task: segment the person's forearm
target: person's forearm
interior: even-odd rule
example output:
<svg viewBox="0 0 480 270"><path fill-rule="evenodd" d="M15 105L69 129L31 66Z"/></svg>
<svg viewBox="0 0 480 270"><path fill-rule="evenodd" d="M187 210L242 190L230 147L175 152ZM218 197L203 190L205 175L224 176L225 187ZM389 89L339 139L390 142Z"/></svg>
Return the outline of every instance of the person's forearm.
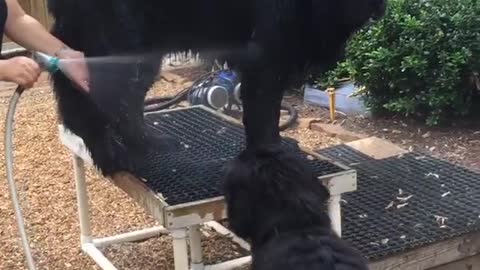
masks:
<svg viewBox="0 0 480 270"><path fill-rule="evenodd" d="M25 14L8 21L5 29L5 33L12 41L29 50L39 51L47 54L52 55L60 49L64 47L64 43L59 40L49 33L47 29L31 16Z"/></svg>

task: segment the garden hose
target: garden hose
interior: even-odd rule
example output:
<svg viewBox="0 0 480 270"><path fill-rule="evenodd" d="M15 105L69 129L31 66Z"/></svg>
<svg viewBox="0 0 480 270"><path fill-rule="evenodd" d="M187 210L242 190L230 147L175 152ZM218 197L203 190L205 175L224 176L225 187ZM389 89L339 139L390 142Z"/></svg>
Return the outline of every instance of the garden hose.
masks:
<svg viewBox="0 0 480 270"><path fill-rule="evenodd" d="M206 79L210 76L216 72L207 72L201 76L189 87L184 88L180 92L173 96L157 97L150 98L144 101L144 112L154 112L164 110L169 108L183 101L188 100L188 96L191 92L195 90L194 86L200 83ZM297 121L298 117L298 113L293 106L288 104L282 103L280 108L287 111L289 116L287 120L283 123L279 125L279 130L283 131L287 129L293 125Z"/></svg>
<svg viewBox="0 0 480 270"><path fill-rule="evenodd" d="M21 210L20 204L17 193L16 185L14 180L13 165L14 164L13 157L13 127L15 111L20 98L25 89L25 88L19 85L16 89L11 98L8 109L6 118L4 139L5 157L6 171L10 194L21 239L28 267L29 270L35 270L35 266L30 248L28 238L25 229L24 221ZM59 59L39 52L33 52L32 59L37 62L42 69L52 73L56 72L58 69Z"/></svg>
<svg viewBox="0 0 480 270"><path fill-rule="evenodd" d="M187 100L189 90L188 88L179 92L177 95L169 97L168 96L164 97L156 97L150 98L145 101L145 105L144 112L154 112L164 110L170 108L170 107L179 103L182 101ZM295 108L291 105L287 104L282 104L281 109L288 112L289 118L283 123L279 125L279 130L284 131L290 127L297 121L298 117L298 113Z"/></svg>
<svg viewBox="0 0 480 270"><path fill-rule="evenodd" d="M147 99L145 102L144 112L150 113L151 112L155 112L167 109L174 105L186 100L190 89L186 88L178 93L177 95L169 97L170 96L160 97L155 97ZM298 113L296 109L291 105L282 103L281 109L288 112L289 118L283 123L279 125L279 130L283 131L289 128L297 121L298 117Z"/></svg>
<svg viewBox="0 0 480 270"><path fill-rule="evenodd" d="M5 137L4 141L5 153L5 158L7 178L8 183L17 223L23 247L27 262L28 270L35 270L35 267L29 244L28 238L25 230L23 218L21 211L20 204L16 190L16 187L13 174L13 139L12 141L13 133L13 129L14 117L15 111L21 95L25 90L22 86L18 86L15 91L10 101L8 109L7 114L5 125Z"/></svg>

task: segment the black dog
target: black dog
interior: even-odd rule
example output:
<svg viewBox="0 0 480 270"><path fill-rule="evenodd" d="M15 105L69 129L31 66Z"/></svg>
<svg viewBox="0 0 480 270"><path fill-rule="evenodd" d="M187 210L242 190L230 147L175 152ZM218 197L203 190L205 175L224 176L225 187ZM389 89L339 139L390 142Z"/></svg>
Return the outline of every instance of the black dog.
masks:
<svg viewBox="0 0 480 270"><path fill-rule="evenodd" d="M228 173L224 187L230 227L238 236L250 240L252 245L252 264L253 270L364 270L368 269L364 260L357 251L351 248L332 231L329 217L326 211L326 204L329 197L328 191L314 176L308 167L293 155L277 147L270 147L252 152L245 151L233 162Z"/></svg>
<svg viewBox="0 0 480 270"><path fill-rule="evenodd" d="M178 145L174 139L166 137L151 138L144 123L143 110L145 97L159 71L162 57L165 53L191 50L226 60L241 76L242 83L241 96L244 111L243 120L246 137L246 148L236 161L226 179L226 190L233 228L239 235L254 239L254 266L258 269L364 269L358 256L332 234L327 215L320 212L328 195L319 183L315 183L307 165L302 165L299 158L280 151L263 150L278 148L281 141L279 129L280 108L284 92L293 77L297 78L311 68L325 70L334 66L343 56L345 44L351 35L371 19L382 16L385 8L384 0L173 0L49 0L49 8L55 20L53 33L71 47L84 52L87 57L152 53L139 58L134 65L113 63L99 66L90 62L90 97L75 89L62 73L54 74L54 86L60 115L65 126L83 139L97 168L106 176L119 171L129 171L135 173L136 167L145 157L146 150L150 148L165 151L175 151Z"/></svg>
<svg viewBox="0 0 480 270"><path fill-rule="evenodd" d="M242 84L241 97L244 109L243 121L247 139L247 149L255 149L264 145L280 143L279 120L281 100L291 78L297 78L309 68L325 70L333 66L342 56L346 40L370 19L381 16L384 10L384 0L245 0L235 1L213 0L177 0L173 1L141 0L48 0L49 9L54 19L53 33L71 47L84 52L87 57L151 53L136 60L135 64L123 64L115 63L100 65L89 63L91 96L78 92L63 74L57 73L54 77L54 90L57 96L59 112L65 126L83 139L97 168L105 175L110 175L118 171L135 171L137 162L142 162L146 149L153 148L163 151L176 150L178 145L175 140L166 136L152 139L144 126L143 111L145 97L159 71L162 57L165 53L190 50L203 52L210 51L206 55L224 59L241 74Z"/></svg>

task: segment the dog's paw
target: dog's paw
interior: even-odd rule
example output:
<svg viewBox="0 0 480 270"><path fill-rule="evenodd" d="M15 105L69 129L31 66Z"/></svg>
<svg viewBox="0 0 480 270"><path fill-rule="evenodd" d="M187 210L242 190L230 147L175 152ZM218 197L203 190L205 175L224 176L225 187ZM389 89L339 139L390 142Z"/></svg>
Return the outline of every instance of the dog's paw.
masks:
<svg viewBox="0 0 480 270"><path fill-rule="evenodd" d="M319 219L329 221L319 212L328 198L328 191L314 176L308 163L297 154L284 149L278 145L270 145L251 149L246 149L235 159L230 163L224 181L224 194L226 199L228 216L233 231L242 238L255 238L263 232L271 229L270 218L279 223L289 223L289 215L296 215L296 213L304 213L305 224L316 218L318 215L322 215Z"/></svg>

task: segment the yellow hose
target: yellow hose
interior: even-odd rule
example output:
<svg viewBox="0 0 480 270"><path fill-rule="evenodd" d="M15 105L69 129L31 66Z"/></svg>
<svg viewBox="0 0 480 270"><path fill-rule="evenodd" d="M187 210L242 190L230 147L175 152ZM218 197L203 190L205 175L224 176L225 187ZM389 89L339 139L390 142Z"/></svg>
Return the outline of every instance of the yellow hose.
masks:
<svg viewBox="0 0 480 270"><path fill-rule="evenodd" d="M335 92L335 88L328 88L327 91L329 95L330 119L332 122L335 121L336 115L336 105Z"/></svg>

